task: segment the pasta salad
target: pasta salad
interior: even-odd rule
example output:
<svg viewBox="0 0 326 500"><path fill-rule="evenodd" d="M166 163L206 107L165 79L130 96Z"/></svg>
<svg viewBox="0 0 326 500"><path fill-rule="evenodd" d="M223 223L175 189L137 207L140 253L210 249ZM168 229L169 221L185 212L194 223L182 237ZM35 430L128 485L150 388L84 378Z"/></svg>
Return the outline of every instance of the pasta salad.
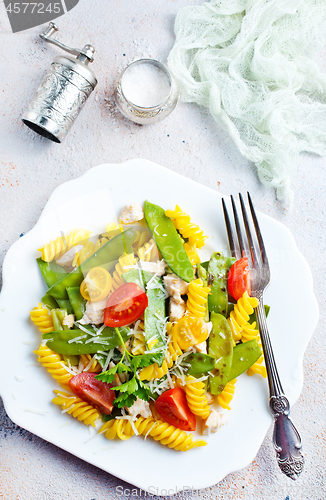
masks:
<svg viewBox="0 0 326 500"><path fill-rule="evenodd" d="M47 243L41 248L37 263L48 289L38 306L30 312L31 319L42 333L41 343L35 352L38 360L58 383L53 401L61 410L87 425L96 426L106 438L126 440L136 435L149 436L162 444L179 451L185 451L208 444L204 439L195 439L191 431L200 430L204 436L216 431L227 421L225 410L230 410L237 377L243 373L266 375L254 310L258 300L250 295L249 268L247 258L236 260L217 251L213 253L208 261L202 261L197 250L203 248L207 237L178 205L172 210L166 210L146 200L143 206L135 202L125 207L120 214L119 225L110 222L101 235L94 237L85 229L76 229Z"/></svg>

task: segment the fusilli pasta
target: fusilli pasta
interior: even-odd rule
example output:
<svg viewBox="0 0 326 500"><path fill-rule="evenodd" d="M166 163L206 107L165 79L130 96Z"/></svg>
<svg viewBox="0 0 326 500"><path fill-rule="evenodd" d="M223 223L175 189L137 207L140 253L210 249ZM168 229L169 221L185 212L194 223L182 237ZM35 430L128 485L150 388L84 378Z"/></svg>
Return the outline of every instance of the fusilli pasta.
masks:
<svg viewBox="0 0 326 500"><path fill-rule="evenodd" d="M41 303L39 303L38 307L35 307L31 312L30 310L30 315L31 319L34 323L39 329L42 333L49 333L53 331L54 331L54 327L52 317L47 308L43 307Z"/></svg>
<svg viewBox="0 0 326 500"><path fill-rule="evenodd" d="M73 396L67 393L57 390L52 391L58 396L51 401L55 404L61 406L62 410L66 413L70 414L77 419L87 425L91 425L95 428L95 421L101 417L100 413L91 405L76 396Z"/></svg>
<svg viewBox="0 0 326 500"><path fill-rule="evenodd" d="M64 235L52 240L47 244L45 244L42 248L38 249L42 254L41 259L46 262L50 262L54 260L54 259L58 260L68 251L74 246L78 244L79 242L87 240L91 235L91 231L84 229L77 229L71 231L68 235Z"/></svg>
<svg viewBox="0 0 326 500"><path fill-rule="evenodd" d="M120 287L120 286L125 284L125 282L122 277L123 273L128 271L132 268L134 267L137 262L137 260L133 254L129 254L125 254L119 258L119 262L116 264L115 269L112 276L113 280L112 289L115 290Z"/></svg>
<svg viewBox="0 0 326 500"><path fill-rule="evenodd" d="M130 420L126 419L112 419L107 422L100 428L99 433L104 433L106 438L111 440L117 437L122 440L127 440L131 438L135 433L130 422Z"/></svg>
<svg viewBox="0 0 326 500"><path fill-rule="evenodd" d="M207 419L210 413L210 409L205 393L205 386L203 382L196 382L196 378L192 376L187 376L185 380L186 384L183 388L184 388L188 405L193 414L199 416L203 419Z"/></svg>
<svg viewBox="0 0 326 500"><path fill-rule="evenodd" d="M192 223L189 215L182 211L180 207L176 204L175 210L169 210L165 211L165 215L171 218L175 226L181 234L183 238L187 238L191 246L196 246L197 248L201 248L205 245L205 240L207 237L199 227L199 226Z"/></svg>
<svg viewBox="0 0 326 500"><path fill-rule="evenodd" d="M235 379L227 383L223 391L218 395L216 397L217 402L219 403L222 408L226 409L231 410L230 403L232 401L235 391L235 384L237 379Z"/></svg>
<svg viewBox="0 0 326 500"><path fill-rule="evenodd" d="M159 254L157 246L154 240L150 238L150 240L139 248L138 247L137 254L138 256L141 261L154 262L158 261L159 259Z"/></svg>
<svg viewBox="0 0 326 500"><path fill-rule="evenodd" d="M248 293L246 291L241 298L237 302L234 307L233 312L232 310L228 319L231 329L234 341L244 340L242 341L250 340L257 337L259 333L257 329L255 329L256 325L255 323L252 324L248 323L249 317L253 312L255 307L259 304L257 298L253 297L249 297Z"/></svg>
<svg viewBox="0 0 326 500"><path fill-rule="evenodd" d="M66 385L72 377L73 375L68 372L65 368L65 364L62 359L61 355L56 353L47 347L41 344L37 350L33 351L38 357L37 361L39 361L56 380L61 384Z"/></svg>
<svg viewBox="0 0 326 500"><path fill-rule="evenodd" d="M201 279L200 278L190 282L188 290L187 308L190 314L197 317L204 318L205 316L206 310L207 296L210 292L210 287L204 287Z"/></svg>

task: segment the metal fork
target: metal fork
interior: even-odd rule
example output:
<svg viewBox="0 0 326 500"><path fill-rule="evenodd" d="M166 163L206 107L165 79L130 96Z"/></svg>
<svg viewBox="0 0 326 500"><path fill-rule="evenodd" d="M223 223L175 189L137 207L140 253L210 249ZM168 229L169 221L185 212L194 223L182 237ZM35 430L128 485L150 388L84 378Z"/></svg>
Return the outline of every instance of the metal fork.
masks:
<svg viewBox="0 0 326 500"><path fill-rule="evenodd" d="M273 442L279 467L284 474L294 480L301 474L304 466L304 458L301 452L301 439L299 434L289 417L290 409L290 404L284 393L277 369L268 330L263 300L263 293L270 281L270 270L265 247L252 201L249 193L247 193L253 222L260 250L260 261L259 263L255 248L243 196L239 194L241 207L251 258L251 264L249 258L251 295L258 299L258 305L255 310L264 354L269 386L269 408L274 420ZM228 212L224 199L222 199L223 208L230 248L233 257L238 258L247 256L235 202L233 196L231 196L235 224L240 250L240 254L235 242Z"/></svg>

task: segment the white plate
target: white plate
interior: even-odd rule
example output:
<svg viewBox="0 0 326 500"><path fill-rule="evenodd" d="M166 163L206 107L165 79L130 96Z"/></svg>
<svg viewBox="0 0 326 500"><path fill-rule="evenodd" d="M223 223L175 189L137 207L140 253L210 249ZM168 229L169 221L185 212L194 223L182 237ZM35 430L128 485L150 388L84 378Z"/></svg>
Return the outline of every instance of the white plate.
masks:
<svg viewBox="0 0 326 500"><path fill-rule="evenodd" d="M137 159L121 164L102 165L92 169L80 178L63 184L54 191L35 227L12 246L5 259L3 269L3 287L0 300L1 349L0 354L0 391L9 417L20 426L84 460L144 490L161 495L173 494L185 488L199 489L213 485L230 473L246 466L253 460L272 421L268 408L268 394L267 381L258 376L249 377L245 374L238 378L232 409L228 414L229 423L208 439L208 446L183 453L164 447L150 439L135 437L127 441L109 441L102 435L90 440L89 428L71 417L60 412L60 408L51 403L56 382L41 366L36 366L36 357L32 351L38 347L41 337L29 319L29 312L40 300L46 289L36 263L37 249L46 241L74 227L88 227L99 231L119 213L124 204L136 201L141 203L146 199L165 208L173 208L177 202L209 236L207 257L214 250L228 252L227 238L223 219L220 194L149 161ZM317 324L318 308L313 292L311 273L289 230L278 222L259 212L258 215L272 271L271 283L265 295L265 302L272 307L268 321L277 364L285 392L292 404L298 399L303 383L302 363L304 351ZM31 413L31 409L45 414Z"/></svg>

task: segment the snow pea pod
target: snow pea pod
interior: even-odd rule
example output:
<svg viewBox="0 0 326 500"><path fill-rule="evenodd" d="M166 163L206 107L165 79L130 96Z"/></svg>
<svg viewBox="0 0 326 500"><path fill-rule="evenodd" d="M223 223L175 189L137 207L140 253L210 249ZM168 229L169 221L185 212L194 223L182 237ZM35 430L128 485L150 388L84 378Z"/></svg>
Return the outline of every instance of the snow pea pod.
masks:
<svg viewBox="0 0 326 500"><path fill-rule="evenodd" d="M160 207L151 203L146 200L144 206L145 218L148 226L152 233L158 248L169 267L175 274L188 283L194 279L194 271L188 256L185 250L181 239L171 219L165 215L165 211Z"/></svg>
<svg viewBox="0 0 326 500"><path fill-rule="evenodd" d="M57 302L54 298L49 295L45 295L41 300L44 305L51 311L53 309L57 309L59 306Z"/></svg>
<svg viewBox="0 0 326 500"><path fill-rule="evenodd" d="M230 381L237 377L241 374L246 371L259 359L262 354L260 347L255 338L250 341L236 345L233 349L233 356L231 369L228 377L228 381Z"/></svg>
<svg viewBox="0 0 326 500"><path fill-rule="evenodd" d="M190 375L202 374L209 371L214 369L216 361L216 358L213 356L197 352L199 353L192 353L185 357L183 361L186 365L190 365L187 370Z"/></svg>
<svg viewBox="0 0 326 500"><path fill-rule="evenodd" d="M76 287L80 285L88 271L93 267L104 266L109 270L113 268L118 258L125 252L127 253L131 251L131 245L135 240L137 235L133 228L130 228L116 236L110 240L101 247L79 267L52 286L47 293L56 299L68 299L66 288L71 287Z"/></svg>
<svg viewBox="0 0 326 500"><path fill-rule="evenodd" d="M208 284L211 288L211 293L208 297L208 305L209 311L225 315L226 317L228 305L227 276L228 272L231 266L236 260L232 257L224 257L222 253L215 252L210 259L208 269Z"/></svg>
<svg viewBox="0 0 326 500"><path fill-rule="evenodd" d="M144 313L144 332L146 344L149 351L153 349L155 350L155 355L153 352L153 362L155 361L161 366L165 356L166 339L165 324L165 301L166 297L163 280L146 271L135 270L131 270L122 275L126 282L133 282L137 284L146 291L146 293L148 300L148 305Z"/></svg>
<svg viewBox="0 0 326 500"><path fill-rule="evenodd" d="M73 311L74 315L75 313L76 320L80 320L83 316L85 311L85 307L86 301L82 296L80 293L80 287L69 287L65 290L67 290L68 295Z"/></svg>
<svg viewBox="0 0 326 500"><path fill-rule="evenodd" d="M49 262L45 262L39 256L36 260L45 282L49 288L51 287L65 276L68 274L63 267L54 262L55 261Z"/></svg>
<svg viewBox="0 0 326 500"><path fill-rule="evenodd" d="M62 322L67 313L66 314L66 310L60 309L53 309L51 312L53 323L55 330L59 331L60 330L67 330L70 328L69 327L62 324Z"/></svg>
<svg viewBox="0 0 326 500"><path fill-rule="evenodd" d="M231 329L227 320L222 314L212 312L210 318L212 322L213 326L209 336L209 355L214 356L216 360L215 368L211 371L214 376L209 377L210 390L212 394L216 395L222 392L228 380L232 364L233 350L233 341Z"/></svg>
<svg viewBox="0 0 326 500"><path fill-rule="evenodd" d="M101 333L97 334L93 328L89 326L84 326L84 328L90 332L88 335L84 330L79 329L69 330L61 330L52 332L43 335L43 339L47 340L47 344L50 349L59 354L68 355L93 354L99 351L105 351L117 347L121 344L120 338L114 328L105 327ZM121 335L124 341L128 341L129 328L125 327L119 329Z"/></svg>
<svg viewBox="0 0 326 500"><path fill-rule="evenodd" d="M73 314L73 309L69 299L56 299L56 300L58 304L60 309L65 309L67 312L67 314Z"/></svg>

